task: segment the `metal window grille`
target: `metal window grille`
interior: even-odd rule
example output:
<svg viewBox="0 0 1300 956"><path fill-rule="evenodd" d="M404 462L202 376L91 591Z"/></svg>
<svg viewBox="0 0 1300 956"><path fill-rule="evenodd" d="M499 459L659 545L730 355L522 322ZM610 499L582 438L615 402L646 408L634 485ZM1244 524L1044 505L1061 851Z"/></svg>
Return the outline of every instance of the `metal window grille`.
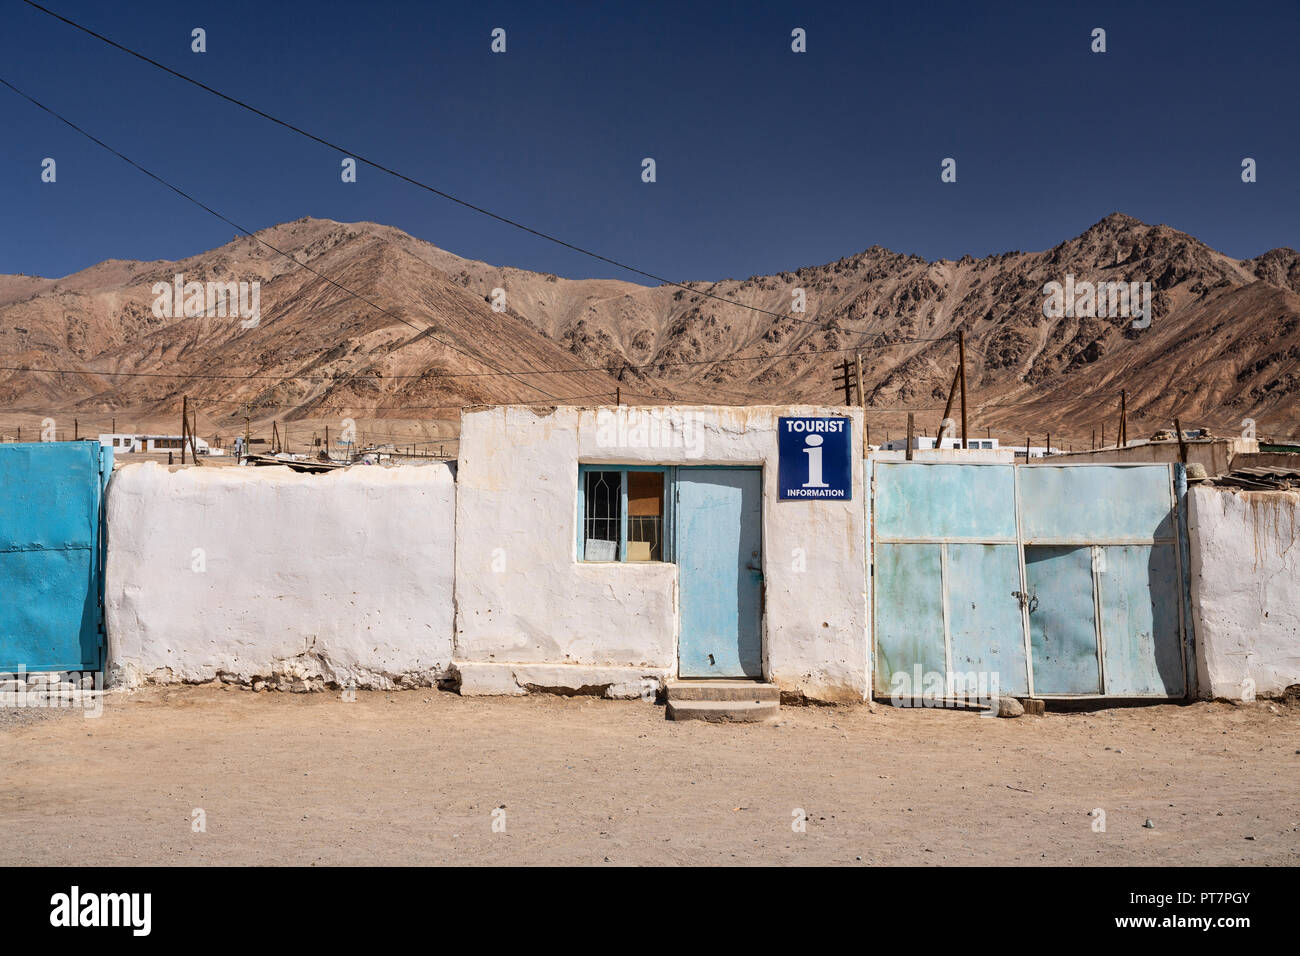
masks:
<svg viewBox="0 0 1300 956"><path fill-rule="evenodd" d="M617 471L593 471L586 474L584 530L586 560L599 560L614 561L621 560L619 549L621 521L622 474Z"/></svg>

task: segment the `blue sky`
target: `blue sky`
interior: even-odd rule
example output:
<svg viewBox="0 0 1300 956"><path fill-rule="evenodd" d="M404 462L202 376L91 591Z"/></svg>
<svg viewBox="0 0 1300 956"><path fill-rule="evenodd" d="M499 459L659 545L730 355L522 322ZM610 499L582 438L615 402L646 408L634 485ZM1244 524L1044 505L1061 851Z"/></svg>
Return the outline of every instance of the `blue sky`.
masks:
<svg viewBox="0 0 1300 956"><path fill-rule="evenodd" d="M1185 230L1232 256L1250 257L1277 246L1300 247L1300 3L827 4L693 3L286 3L45 0L50 8L241 99L479 205L673 280L744 277L830 261L876 244L932 258L1048 248L1116 210ZM0 0L0 75L235 220L253 230L306 215L388 223L464 256L567 276L637 278L461 208L362 166L355 184L340 182L341 155L225 103L13 0ZM0 272L61 276L107 258L178 258L228 242L234 231L0 87ZM1239 164L1247 155L1258 160L1258 183L1242 184ZM1093 27L1107 30L1107 53L1089 52ZM944 157L957 160L957 183L939 181ZM807 53L791 53L791 29L807 31ZM506 29L507 53L489 51L493 28ZM194 27L207 30L207 53L189 50ZM44 157L57 161L57 183L39 180ZM640 181L644 157L657 161L657 182Z"/></svg>

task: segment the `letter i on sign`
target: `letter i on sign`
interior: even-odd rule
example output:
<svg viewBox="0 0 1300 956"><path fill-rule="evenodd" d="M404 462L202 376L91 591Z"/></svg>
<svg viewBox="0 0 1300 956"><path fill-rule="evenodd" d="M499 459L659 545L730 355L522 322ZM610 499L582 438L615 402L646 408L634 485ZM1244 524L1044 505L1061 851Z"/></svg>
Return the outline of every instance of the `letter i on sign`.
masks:
<svg viewBox="0 0 1300 956"><path fill-rule="evenodd" d="M803 450L809 457L809 480L802 485L806 488L824 488L829 486L822 479L822 460L823 450L821 446L824 440L820 434L812 434L805 437L805 443L808 447Z"/></svg>

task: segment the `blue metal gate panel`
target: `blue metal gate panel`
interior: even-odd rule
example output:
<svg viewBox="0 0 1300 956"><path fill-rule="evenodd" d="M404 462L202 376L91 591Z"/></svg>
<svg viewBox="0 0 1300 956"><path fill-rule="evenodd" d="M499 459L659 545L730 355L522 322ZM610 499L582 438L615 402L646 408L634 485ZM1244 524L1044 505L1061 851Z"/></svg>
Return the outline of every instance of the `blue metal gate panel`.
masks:
<svg viewBox="0 0 1300 956"><path fill-rule="evenodd" d="M880 543L876 547L875 568L875 594L878 605L902 611L877 616L874 682L875 693L884 696L899 694L904 696L921 695L926 674L946 674L944 619L942 607L942 544Z"/></svg>
<svg viewBox="0 0 1300 956"><path fill-rule="evenodd" d="M1015 593L1020 590L1019 552L1015 545L987 544L947 544L949 634L950 638L950 667L954 682L953 695L969 699L977 689L990 688L1003 694L1024 695L1029 692L1021 609Z"/></svg>
<svg viewBox="0 0 1300 956"><path fill-rule="evenodd" d="M1175 547L1171 544L1102 547L1097 576L1102 617L1100 632L1104 650L1104 678L1106 693L1112 696L1183 696L1187 690L1178 630L1180 587Z"/></svg>
<svg viewBox="0 0 1300 956"><path fill-rule="evenodd" d="M876 540L903 539L963 539L977 541L1016 541L1015 513L1006 504L1014 499L1014 466L988 465L980 466L894 462L877 462L877 482L874 510Z"/></svg>
<svg viewBox="0 0 1300 956"><path fill-rule="evenodd" d="M679 468L677 474L676 541L680 596L679 676L690 678L762 678L761 625L763 579L761 567L762 473L759 468Z"/></svg>
<svg viewBox="0 0 1300 956"><path fill-rule="evenodd" d="M1032 465L1018 468L1022 532L1025 543L1148 542L1159 538L1171 539L1175 533L1172 511L1172 490L1169 465Z"/></svg>
<svg viewBox="0 0 1300 956"><path fill-rule="evenodd" d="M941 671L948 696L962 697L959 678L989 675L1002 693L1053 696L1183 697L1188 690L1185 626L1185 554L1170 465L1001 465L876 461L872 470L874 691L887 696L896 675Z"/></svg>
<svg viewBox="0 0 1300 956"><path fill-rule="evenodd" d="M1102 693L1093 581L1093 550L1091 546L1025 546L1025 572L1030 597L1029 614L1034 690L1037 695L1096 695Z"/></svg>
<svg viewBox="0 0 1300 956"><path fill-rule="evenodd" d="M112 450L92 441L0 444L0 578L5 584L5 598L0 603L0 672L63 670L100 670L103 664L102 594L103 590L103 561L102 510L103 494L112 466Z"/></svg>

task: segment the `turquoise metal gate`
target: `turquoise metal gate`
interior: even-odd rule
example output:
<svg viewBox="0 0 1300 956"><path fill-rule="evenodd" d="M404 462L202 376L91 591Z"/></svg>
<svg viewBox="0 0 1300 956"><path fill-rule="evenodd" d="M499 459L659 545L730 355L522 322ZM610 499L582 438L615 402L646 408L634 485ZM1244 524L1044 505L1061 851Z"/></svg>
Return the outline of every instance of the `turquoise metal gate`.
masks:
<svg viewBox="0 0 1300 956"><path fill-rule="evenodd" d="M102 607L104 564L102 498L112 467L112 450L92 441L0 444L0 579L5 585L0 605L0 673L101 670L105 659Z"/></svg>
<svg viewBox="0 0 1300 956"><path fill-rule="evenodd" d="M994 693L1043 697L1183 698L1188 693L1185 629L1185 560L1180 534L1175 465L1015 465L874 461L872 472L874 691L877 696L929 696L964 699Z"/></svg>

